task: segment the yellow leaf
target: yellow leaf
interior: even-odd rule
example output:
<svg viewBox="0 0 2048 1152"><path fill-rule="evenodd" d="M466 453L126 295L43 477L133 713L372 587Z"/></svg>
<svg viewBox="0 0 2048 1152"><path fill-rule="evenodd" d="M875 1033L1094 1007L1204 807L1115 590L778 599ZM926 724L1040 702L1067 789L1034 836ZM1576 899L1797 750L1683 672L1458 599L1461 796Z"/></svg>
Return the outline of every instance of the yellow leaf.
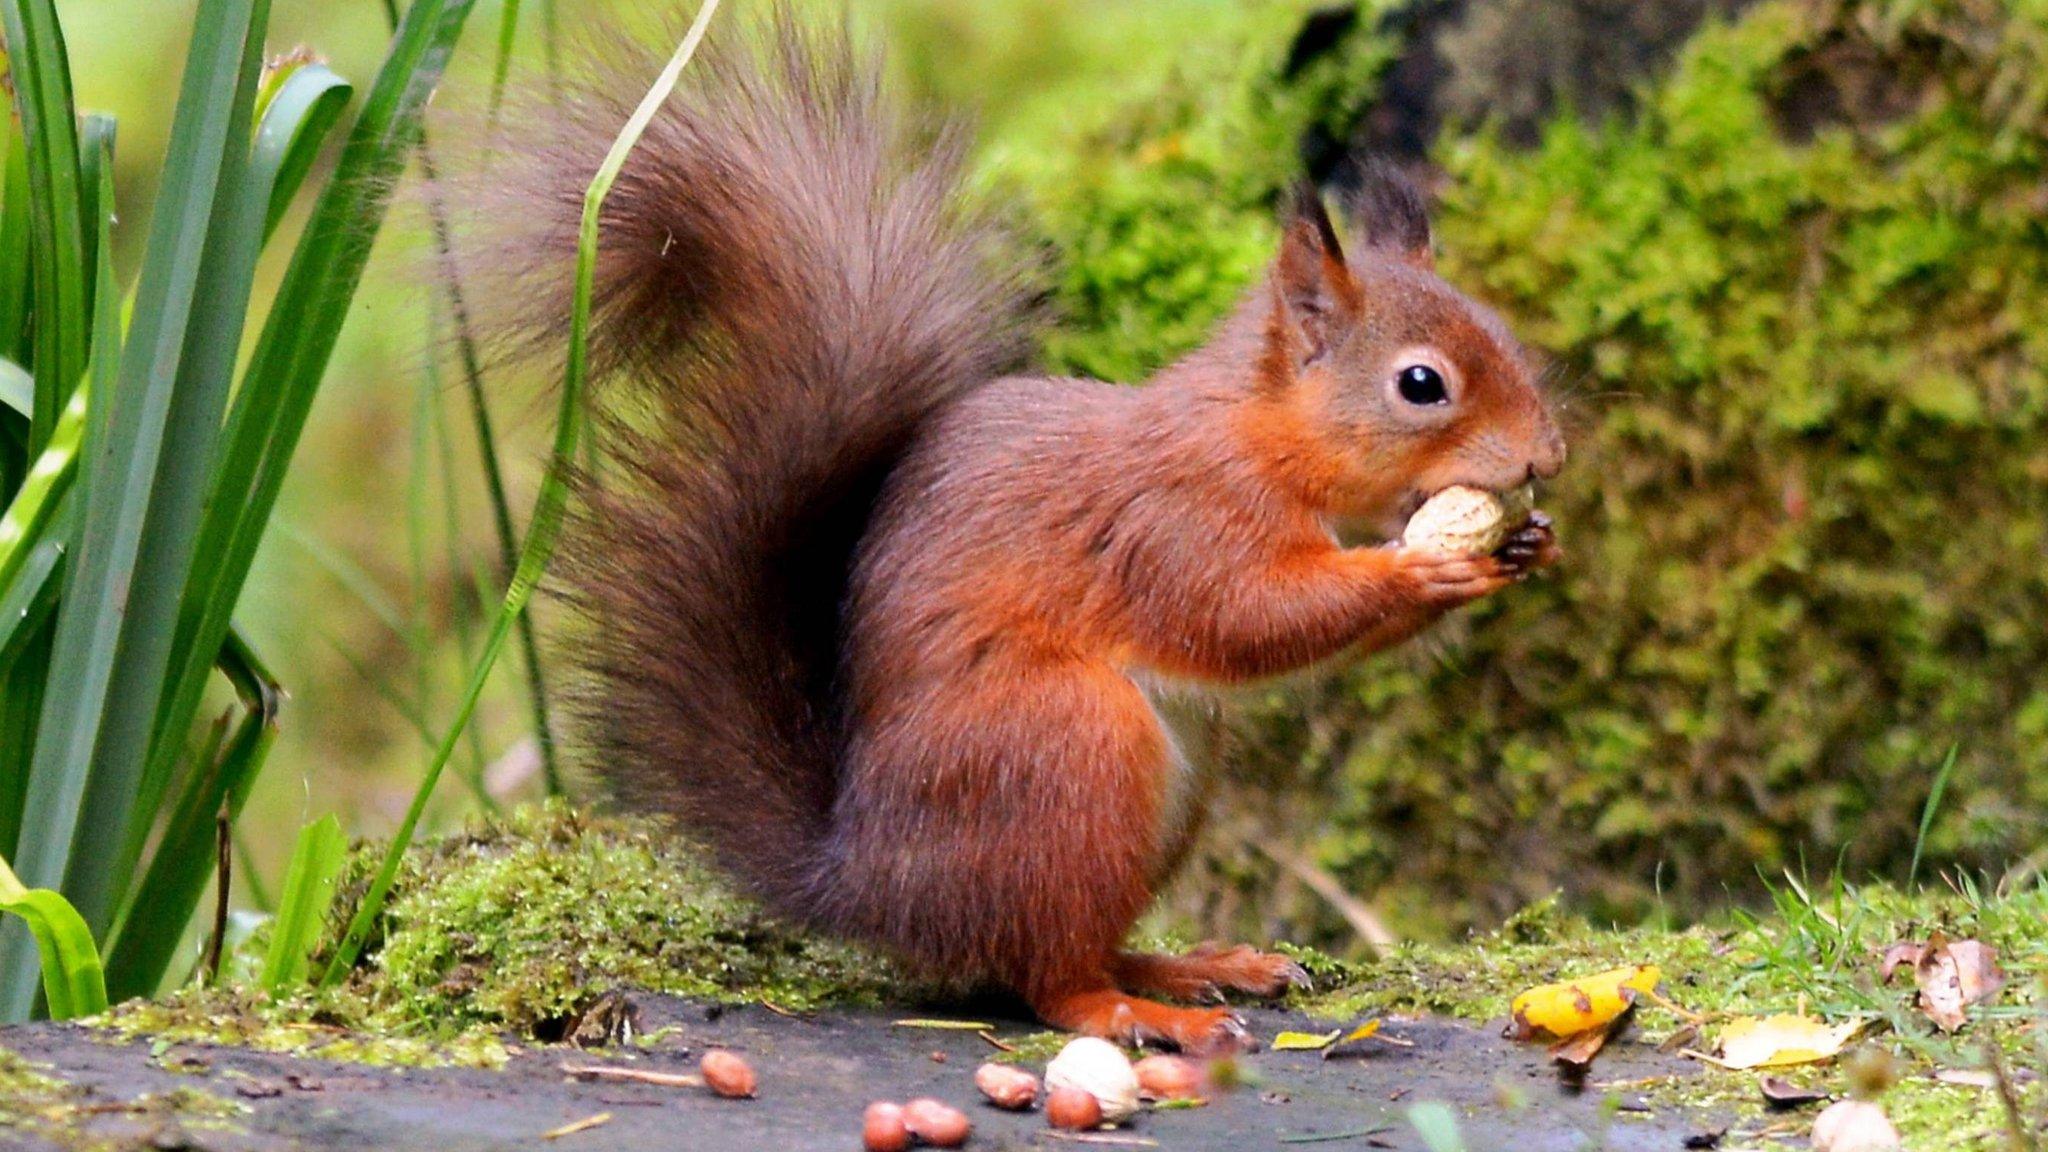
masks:
<svg viewBox="0 0 2048 1152"><path fill-rule="evenodd" d="M1721 1029L1719 1065L1733 1069L1776 1067L1818 1062L1832 1057L1864 1027L1864 1021L1851 1021L1837 1025L1829 1025L1815 1018L1794 1014L1781 1014L1768 1017L1741 1017L1730 1021Z"/></svg>
<svg viewBox="0 0 2048 1152"><path fill-rule="evenodd" d="M1378 1018L1373 1018L1363 1023L1342 1038L1342 1043L1349 1043L1375 1036L1380 1029L1382 1021Z"/></svg>
<svg viewBox="0 0 2048 1152"><path fill-rule="evenodd" d="M1273 1051L1306 1051L1319 1050L1333 1044L1341 1034L1341 1030L1334 1030L1325 1034L1314 1034L1290 1031L1278 1033L1272 1045Z"/></svg>
<svg viewBox="0 0 2048 1152"><path fill-rule="evenodd" d="M1612 970L1575 980L1545 985L1523 992L1511 1003L1511 1021L1506 1034L1519 1041L1545 1037L1562 1039L1607 1026L1634 1003L1638 995L1654 990L1661 978L1660 969L1652 964Z"/></svg>

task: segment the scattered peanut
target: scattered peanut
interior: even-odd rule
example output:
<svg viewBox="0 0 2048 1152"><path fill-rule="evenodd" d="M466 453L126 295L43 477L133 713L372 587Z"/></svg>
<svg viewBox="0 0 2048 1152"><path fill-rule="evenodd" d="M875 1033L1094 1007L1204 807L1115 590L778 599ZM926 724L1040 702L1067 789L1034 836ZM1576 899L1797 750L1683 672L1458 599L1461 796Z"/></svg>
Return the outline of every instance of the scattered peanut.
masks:
<svg viewBox="0 0 2048 1152"><path fill-rule="evenodd" d="M1207 1077L1202 1067L1195 1062L1182 1057L1167 1055L1153 1055L1138 1061L1134 1067L1141 1095L1152 1099L1177 1099L1198 1097L1203 1094Z"/></svg>
<svg viewBox="0 0 2048 1152"><path fill-rule="evenodd" d="M1048 1122L1055 1128L1079 1131L1099 1127L1103 1120L1103 1113L1099 1102L1095 1096L1085 1090L1069 1087L1053 1088L1047 1097L1046 1112Z"/></svg>
<svg viewBox="0 0 2048 1152"><path fill-rule="evenodd" d="M700 1062L700 1072L706 1085L718 1096L728 1098L750 1098L755 1095L757 1084L755 1073L744 1059L728 1051L714 1050L705 1053Z"/></svg>
<svg viewBox="0 0 2048 1152"><path fill-rule="evenodd" d="M910 1134L930 1145L942 1148L955 1148L965 1143L971 1130L970 1122L964 1113L935 1099L919 1098L909 1102L902 1110L903 1121Z"/></svg>
<svg viewBox="0 0 2048 1152"><path fill-rule="evenodd" d="M976 1086L991 1103L1006 1110L1019 1111L1029 1109L1036 1101L1040 1087L1037 1077L1020 1068L991 1062L983 1064L977 1071L974 1078Z"/></svg>
<svg viewBox="0 0 2048 1152"><path fill-rule="evenodd" d="M911 1147L912 1136L905 1122L904 1110L899 1104L877 1101L869 1105L864 1113L863 1146L866 1152L904 1152Z"/></svg>

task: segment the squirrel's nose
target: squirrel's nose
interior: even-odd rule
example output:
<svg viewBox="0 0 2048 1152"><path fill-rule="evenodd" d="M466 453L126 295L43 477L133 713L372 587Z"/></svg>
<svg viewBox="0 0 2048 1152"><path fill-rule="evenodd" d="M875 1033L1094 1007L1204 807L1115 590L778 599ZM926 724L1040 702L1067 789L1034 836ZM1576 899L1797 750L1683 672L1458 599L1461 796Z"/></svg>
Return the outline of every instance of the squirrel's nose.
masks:
<svg viewBox="0 0 2048 1152"><path fill-rule="evenodd" d="M1529 480L1550 479L1558 475L1565 463L1567 455L1566 445L1561 433L1552 428L1529 462Z"/></svg>

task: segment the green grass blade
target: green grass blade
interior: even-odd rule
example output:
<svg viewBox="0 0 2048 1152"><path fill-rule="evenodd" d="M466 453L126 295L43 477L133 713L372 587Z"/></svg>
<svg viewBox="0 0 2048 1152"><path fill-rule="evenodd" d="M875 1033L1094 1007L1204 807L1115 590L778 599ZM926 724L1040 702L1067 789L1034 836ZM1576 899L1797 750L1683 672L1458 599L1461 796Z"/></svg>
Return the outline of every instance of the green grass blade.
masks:
<svg viewBox="0 0 2048 1152"><path fill-rule="evenodd" d="M60 584L65 545L61 539L46 540L28 553L16 579L0 593L0 677L10 674L33 638L41 631L54 613Z"/></svg>
<svg viewBox="0 0 2048 1152"><path fill-rule="evenodd" d="M27 323L31 304L31 272L30 181L26 138L18 127L11 106L0 117L0 197L0 356L17 361L29 358Z"/></svg>
<svg viewBox="0 0 2048 1152"><path fill-rule="evenodd" d="M322 64L304 62L272 81L275 87L263 104L252 160L252 176L269 189L262 233L266 238L273 233L312 166L325 139L346 108L354 87Z"/></svg>
<svg viewBox="0 0 2048 1152"><path fill-rule="evenodd" d="M64 891L95 931L106 931L129 877L121 855L103 847L126 843L137 816L132 805L169 656L179 600L240 335L256 244L220 226L236 217L268 0L208 0L199 7L117 384L96 403L109 414L89 461L79 546L59 616L51 682L71 689L46 698L20 855L23 875L43 884L62 871Z"/></svg>
<svg viewBox="0 0 2048 1152"><path fill-rule="evenodd" d="M503 0L500 18L498 43L489 99L490 120L495 124L509 75L511 57L515 47L522 0Z"/></svg>
<svg viewBox="0 0 2048 1152"><path fill-rule="evenodd" d="M234 609L385 211L393 183L418 137L420 113L437 82L475 0L416 0L403 21L294 252L230 412L223 450L213 478L213 514L204 522L174 645L181 661L160 701L149 758L154 772L165 757L173 761L199 707L212 656L225 638Z"/></svg>
<svg viewBox="0 0 2048 1152"><path fill-rule="evenodd" d="M108 1006L100 959L89 930L81 916L61 895L48 889L27 889L4 860L0 860L0 912L13 913L27 922L36 944L45 997L52 1017L61 1020L97 1014Z"/></svg>
<svg viewBox="0 0 2048 1152"><path fill-rule="evenodd" d="M0 405L4 405L25 417L30 416L33 410L34 382L26 370L12 360L0 356Z"/></svg>
<svg viewBox="0 0 2048 1152"><path fill-rule="evenodd" d="M1952 745L1936 775L1921 815L1911 860L1906 888L1909 892L1915 889L1926 842L1956 765L1959 745Z"/></svg>
<svg viewBox="0 0 2048 1152"><path fill-rule="evenodd" d="M231 819L237 818L276 737L283 694L271 673L239 633L232 630L219 655L218 665L235 689L244 714L218 754L198 760L184 779L159 843L114 933L106 958L109 990L117 999L154 993L171 963L193 910L205 894L216 865L216 817L225 804Z"/></svg>
<svg viewBox="0 0 2048 1152"><path fill-rule="evenodd" d="M289 862L261 976L262 987L273 994L305 981L309 956L324 923L346 855L347 839L337 819L331 815L303 827Z"/></svg>
<svg viewBox="0 0 2048 1152"><path fill-rule="evenodd" d="M112 214L112 202L102 203L103 198L111 198L112 182L103 178L112 167L117 133L117 121L112 115L92 112L83 118L80 134L80 185L84 206L81 218L84 222L85 266L90 270L98 267L98 250L103 230L96 223ZM88 308L96 289L96 280L88 280Z"/></svg>
<svg viewBox="0 0 2048 1152"><path fill-rule="evenodd" d="M55 509L71 487L77 472L77 460L83 437L89 401L89 387L79 387L70 398L53 436L4 512L0 512L0 593L9 588L27 552L39 545Z"/></svg>
<svg viewBox="0 0 2048 1152"><path fill-rule="evenodd" d="M471 412L478 453L499 550L500 578L508 578L516 567L516 538L479 352L459 270L454 258L449 226L428 141L421 140L423 176L429 184L428 214L442 281L456 335L455 343ZM548 795L560 795L563 789L547 702L547 689L532 614L519 616L519 638L535 735L539 745Z"/></svg>
<svg viewBox="0 0 2048 1152"><path fill-rule="evenodd" d="M550 560L566 506L568 482L584 420L583 394L588 374L588 331L597 247L599 213L611 186L649 121L668 97L709 26L719 0L704 0L694 21L670 61L619 134L586 192L581 222L569 350L551 462L536 503L521 558L452 725L436 751L372 881L322 977L322 986L333 986L349 973L378 915L426 805L480 699L489 674Z"/></svg>
<svg viewBox="0 0 2048 1152"><path fill-rule="evenodd" d="M53 0L0 0L0 26L9 49L10 76L26 144L30 246L32 253L32 314L41 319L34 327L31 367L39 384L28 444L30 457L38 454L49 436L67 396L84 371L87 359L91 265L87 260L85 197L80 166L80 148L67 51Z"/></svg>
<svg viewBox="0 0 2048 1152"><path fill-rule="evenodd" d="M55 647L54 619L27 631L13 669L0 672L0 782L0 846L9 858L15 858L30 802L35 751ZM122 331L118 293L111 264L112 164L97 165L100 183L95 303L89 381L74 391L48 451L67 453L75 436L82 443L90 394L110 394L119 363ZM75 450L68 461L49 474L48 503L17 497L7 514L0 516L0 536L11 522L21 533L18 543L6 549L6 563L0 563L0 589L11 588L27 575L15 549L60 540L66 559L75 546L77 496L58 491L77 470ZM25 1016L34 1003L35 979L23 938L0 933L0 1020ZM61 586L47 585L37 596L49 598L46 604L31 603L26 610L53 613Z"/></svg>

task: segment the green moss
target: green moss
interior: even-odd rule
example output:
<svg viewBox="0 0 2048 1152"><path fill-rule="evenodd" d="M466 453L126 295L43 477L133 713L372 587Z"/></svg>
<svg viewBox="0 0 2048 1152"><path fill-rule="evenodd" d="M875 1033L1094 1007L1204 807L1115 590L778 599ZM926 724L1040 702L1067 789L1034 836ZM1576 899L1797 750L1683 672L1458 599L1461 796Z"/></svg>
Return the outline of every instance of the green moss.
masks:
<svg viewBox="0 0 2048 1152"><path fill-rule="evenodd" d="M1290 46L1314 4L1293 0L1262 0L1204 14L1201 37L1189 37L1169 52L1131 54L1115 72L1115 87L1068 83L1022 114L986 149L989 179L1018 191L1030 209L1033 229L1053 248L1057 271L1052 296L1058 316L1042 350L1048 367L1116 380L1136 379L1197 344L1258 273L1274 246L1277 196L1299 175L1298 141L1313 130L1344 139L1369 105L1377 76L1399 45L1363 19L1326 51L1290 70ZM1367 16L1385 5L1359 5Z"/></svg>
<svg viewBox="0 0 2048 1152"><path fill-rule="evenodd" d="M476 1024L524 1032L569 1018L594 997L616 987L633 987L720 1001L767 1000L783 1008L875 1003L890 985L887 966L847 947L804 937L780 927L712 881L688 847L640 823L581 816L561 804L522 809L414 854L378 928L376 945L349 983L361 1023L402 1035L434 1035ZM342 899L333 913L335 931L353 914L354 899ZM376 848L359 851L353 875L367 875Z"/></svg>
<svg viewBox="0 0 2048 1152"><path fill-rule="evenodd" d="M1544 495L1567 550L1560 572L1459 614L1427 640L1378 658L1309 692L1310 724L1292 692L1243 726L1256 755L1240 757L1240 803L1278 828L1320 830L1307 854L1411 933L1455 933L1562 886L1576 908L1624 920L1704 913L1755 874L1837 855L1850 875L1903 877L1934 770L1957 747L1955 783L1925 846L1929 862L1996 871L2037 847L2048 799L2039 750L2048 742L2048 634L2036 624L2047 597L2048 369L2048 234L2040 227L2048 168L2048 90L2025 80L2048 69L2048 14L2038 7L1943 0L1850 0L1837 4L1763 3L1695 35L1665 73L1641 85L1629 120L1551 117L1528 149L1485 130L1439 140L1441 262L1450 279L1494 303L1555 363L1575 462ZM989 147L993 170L1025 186L1037 229L1061 259L1052 365L1127 380L1197 343L1270 252L1273 193L1301 170L1297 145L1314 127L1343 138L1399 45L1367 18L1306 73L1284 67L1302 10L1270 3L1249 8L1163 62L1136 62L1098 102L1068 89L1046 96L1068 110L1014 125ZM1246 935L1283 921L1326 943L1349 935L1333 913L1306 899L1276 907L1274 867L1213 855L1197 883L1201 935ZM1514 51L1514 38L1492 35L1460 51Z"/></svg>
<svg viewBox="0 0 2048 1152"><path fill-rule="evenodd" d="M59 1147L83 1152L136 1147L133 1136L111 1137L96 1135L88 1125L111 1110L105 1100L87 1100L87 1094L52 1074L48 1068L32 1063L4 1048L0 1048L0 1132L18 1128ZM249 1111L244 1105L196 1088L182 1086L171 1091L143 1093L114 1109L125 1114L173 1118L189 1128L218 1131L236 1131L234 1121Z"/></svg>
<svg viewBox="0 0 2048 1152"><path fill-rule="evenodd" d="M553 802L523 809L411 850L357 969L340 986L274 999L249 989L186 989L163 998L119 1005L97 1021L120 1037L241 1045L268 1051L381 1064L499 1066L509 1057L508 1039L559 1038L583 1011L614 990L648 990L719 1002L766 1002L790 1010L878 1004L885 995L913 996L920 990L894 980L888 965L847 946L794 934L719 886L703 869L688 846L638 821L585 816ZM350 918L384 847L368 842L353 851L312 968L317 973Z"/></svg>
<svg viewBox="0 0 2048 1152"><path fill-rule="evenodd" d="M31 1062L0 1046L0 1127L30 1127L63 1118L78 1093L63 1081L49 1074L49 1070Z"/></svg>

